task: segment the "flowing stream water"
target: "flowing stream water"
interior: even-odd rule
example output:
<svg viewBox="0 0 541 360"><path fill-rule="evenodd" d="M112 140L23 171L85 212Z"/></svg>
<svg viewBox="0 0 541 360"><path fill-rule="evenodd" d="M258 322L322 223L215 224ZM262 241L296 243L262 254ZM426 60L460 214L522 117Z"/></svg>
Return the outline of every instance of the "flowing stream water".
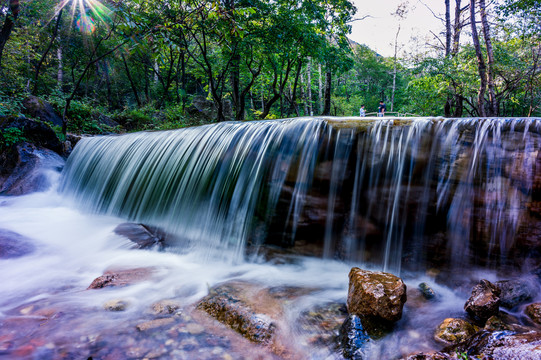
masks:
<svg viewBox="0 0 541 360"><path fill-rule="evenodd" d="M321 304L346 302L349 270L352 266L395 273L402 276L411 290L425 280L437 291L439 301L425 306L412 299L406 305L404 316L392 334L373 344L372 358L392 358L415 351L438 348L431 337L435 327L446 317L461 313L470 288L452 288L443 274L458 274L464 285L481 278L502 279L501 269L512 269L513 275L528 271L537 266L521 246L530 215L527 208L537 195L536 168L541 141L541 122L536 119L367 119L303 118L275 121L231 122L172 131L84 138L76 146L61 174L50 173L54 185L49 191L14 197L0 197L0 231L18 233L32 250L28 255L0 260L1 285L0 316L4 330L0 335L0 356L19 358L61 358L63 348L67 358L101 354L105 358L98 348L119 347L126 358L143 358L159 347L158 358L251 358L252 349L192 331L180 342L165 344L169 339L132 337L127 329L145 317L149 304L164 299L176 299L187 309L208 293L210 287L226 281L241 280L273 287L299 287L311 290L291 302L285 315L292 325L296 347L309 358L341 358L333 346L311 347L309 337L300 330L301 315ZM130 241L114 232L115 227L127 221L158 227L168 234L165 251L130 249ZM158 272L154 280L108 291L86 290L92 281L110 268L148 268ZM120 298L129 303L126 311L114 313L103 311L104 302ZM48 310L56 315L58 325L54 325ZM261 353L259 358L272 358L276 355ZM33 350L23 351L29 340ZM192 321L186 310L185 324Z"/></svg>

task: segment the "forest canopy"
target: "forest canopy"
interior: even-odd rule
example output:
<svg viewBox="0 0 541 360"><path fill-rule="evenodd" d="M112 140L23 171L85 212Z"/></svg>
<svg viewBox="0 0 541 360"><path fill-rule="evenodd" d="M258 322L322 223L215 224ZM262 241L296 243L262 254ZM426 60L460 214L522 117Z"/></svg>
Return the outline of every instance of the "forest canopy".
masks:
<svg viewBox="0 0 541 360"><path fill-rule="evenodd" d="M121 123L125 129L164 129L225 120L251 120L316 115L357 116L361 103L371 112L376 110L379 100L385 100L388 111L427 116L539 116L541 100L540 67L541 2L537 0L510 0L486 3L482 0L441 0L446 6L440 34L435 34L429 50L391 57L382 56L366 46L347 39L353 21L363 21L355 14L364 14L348 0L280 0L164 1L130 0L126 1L70 0L6 0L0 9L0 115L20 114L23 99L33 95L50 102L63 117L68 131L99 133L105 129L103 118L111 119L110 126Z"/></svg>

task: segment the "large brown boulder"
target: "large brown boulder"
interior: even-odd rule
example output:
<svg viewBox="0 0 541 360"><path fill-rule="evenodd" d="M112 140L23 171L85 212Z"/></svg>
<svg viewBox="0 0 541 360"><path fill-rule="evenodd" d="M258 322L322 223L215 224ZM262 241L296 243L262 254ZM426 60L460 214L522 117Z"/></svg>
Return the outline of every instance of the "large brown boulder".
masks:
<svg viewBox="0 0 541 360"><path fill-rule="evenodd" d="M395 322L401 319L403 307L407 299L406 292L406 286L400 278L392 274L378 271L368 271L355 267L350 270L349 277L349 286L347 302L348 311L350 315L368 316L378 318L390 322Z"/></svg>
<svg viewBox="0 0 541 360"><path fill-rule="evenodd" d="M481 280L473 289L470 297L465 304L464 308L473 318L482 322L483 323L492 316L498 314L500 303L500 294L501 292L499 288L487 280Z"/></svg>

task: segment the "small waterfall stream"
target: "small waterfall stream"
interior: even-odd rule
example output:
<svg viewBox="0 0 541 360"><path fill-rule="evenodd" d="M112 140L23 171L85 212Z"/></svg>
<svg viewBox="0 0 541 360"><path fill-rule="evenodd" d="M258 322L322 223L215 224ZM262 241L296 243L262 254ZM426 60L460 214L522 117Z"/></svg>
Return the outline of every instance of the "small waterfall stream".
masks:
<svg viewBox="0 0 541 360"><path fill-rule="evenodd" d="M520 209L532 194L532 182L539 145L539 121L530 119L438 119L376 120L303 118L290 120L218 124L181 130L83 139L68 161L61 186L62 192L72 197L86 209L160 227L174 235L183 247L190 246L237 260L244 256L247 245L275 244L289 246L300 240L322 243L322 257L373 262L386 271L400 272L405 254L414 267L423 268L433 237L440 238L446 249L443 262L455 265L475 262L473 251L484 250L482 265L494 266L505 261L524 214Z"/></svg>

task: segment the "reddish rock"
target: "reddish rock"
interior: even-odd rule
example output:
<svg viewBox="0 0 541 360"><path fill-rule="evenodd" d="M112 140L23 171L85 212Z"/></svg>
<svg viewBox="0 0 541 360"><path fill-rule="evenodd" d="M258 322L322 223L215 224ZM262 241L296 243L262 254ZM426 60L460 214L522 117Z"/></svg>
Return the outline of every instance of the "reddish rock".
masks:
<svg viewBox="0 0 541 360"><path fill-rule="evenodd" d="M125 286L144 281L149 280L152 276L154 272L154 268L134 268L136 269L118 270L110 270L106 271L103 275L95 279L87 289L98 289L106 287Z"/></svg>
<svg viewBox="0 0 541 360"><path fill-rule="evenodd" d="M347 302L348 311L350 315L370 316L392 322L400 320L404 304L407 298L406 291L406 286L400 278L388 273L368 271L353 267L349 274L349 288Z"/></svg>
<svg viewBox="0 0 541 360"><path fill-rule="evenodd" d="M486 280L481 280L480 283L473 288L472 294L465 304L464 309L472 316L476 319L484 322L492 316L498 314L500 302L500 295L501 291L498 287Z"/></svg>

